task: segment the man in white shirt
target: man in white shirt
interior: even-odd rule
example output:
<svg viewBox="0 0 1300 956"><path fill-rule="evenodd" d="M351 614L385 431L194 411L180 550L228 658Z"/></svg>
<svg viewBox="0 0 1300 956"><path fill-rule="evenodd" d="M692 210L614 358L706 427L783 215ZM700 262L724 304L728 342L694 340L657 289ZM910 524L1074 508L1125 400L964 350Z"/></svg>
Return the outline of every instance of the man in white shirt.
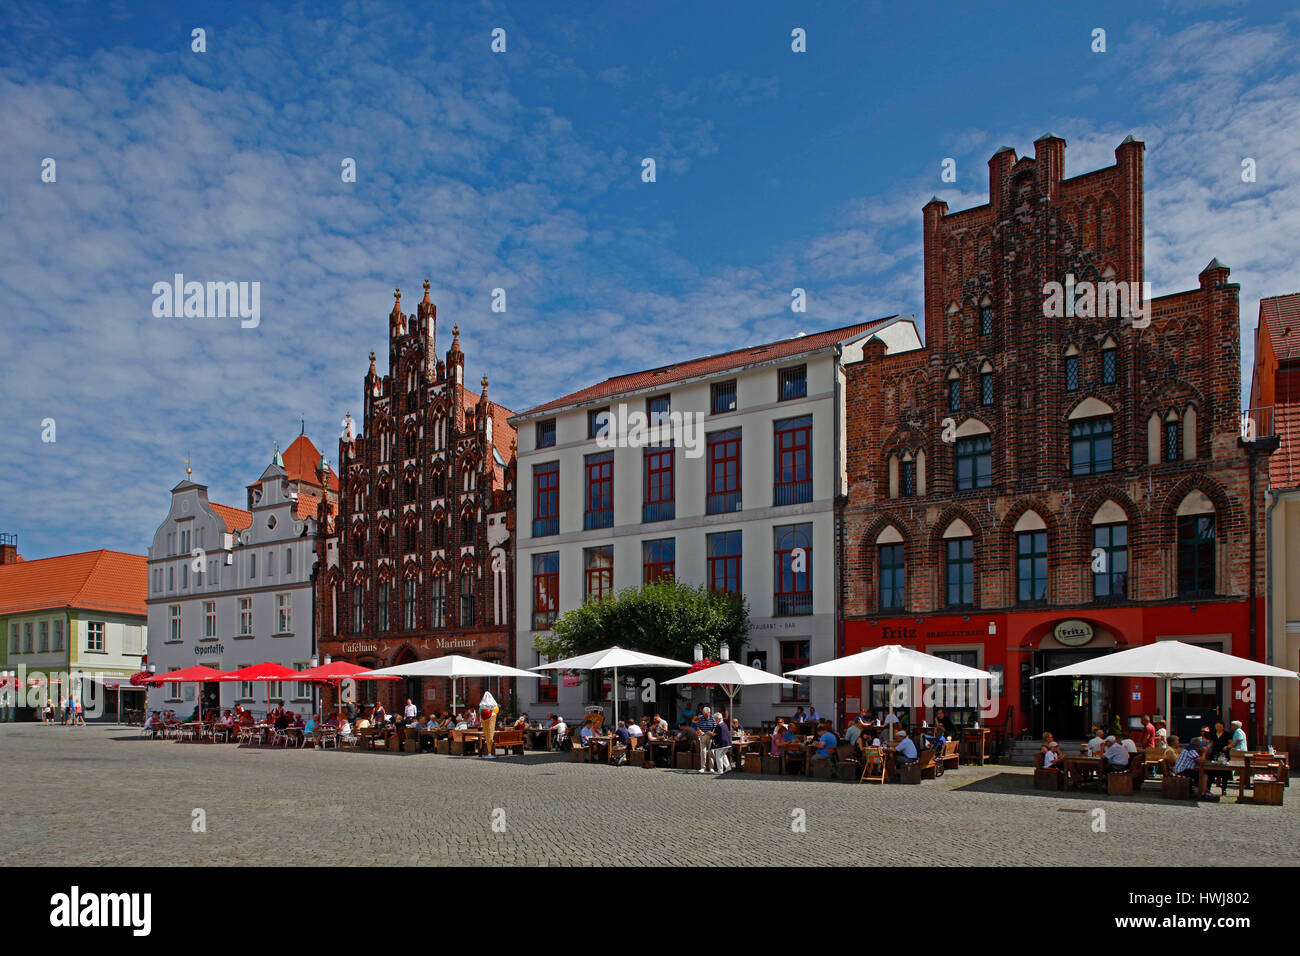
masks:
<svg viewBox="0 0 1300 956"><path fill-rule="evenodd" d="M407 698L404 710L404 716L406 721L409 722L417 716L418 710L410 698Z"/></svg>
<svg viewBox="0 0 1300 956"><path fill-rule="evenodd" d="M1088 741L1087 746L1089 753L1093 755L1100 755L1105 748L1106 744L1098 729L1094 728L1094 736Z"/></svg>
<svg viewBox="0 0 1300 956"><path fill-rule="evenodd" d="M642 729L636 721L629 721L627 728L628 736L631 738L642 737L643 733Z"/></svg>
<svg viewBox="0 0 1300 956"><path fill-rule="evenodd" d="M1135 755L1137 752L1137 747L1134 741L1129 737L1125 737L1120 743L1130 755Z"/></svg>
<svg viewBox="0 0 1300 956"><path fill-rule="evenodd" d="M554 735L553 739L555 748L559 751L568 738L568 729L567 725L562 717L556 715L554 724L552 725L554 729Z"/></svg>
<svg viewBox="0 0 1300 956"><path fill-rule="evenodd" d="M1105 738L1106 746L1104 753L1107 772L1122 770L1128 767L1130 756L1128 750L1121 745L1113 735L1109 735Z"/></svg>

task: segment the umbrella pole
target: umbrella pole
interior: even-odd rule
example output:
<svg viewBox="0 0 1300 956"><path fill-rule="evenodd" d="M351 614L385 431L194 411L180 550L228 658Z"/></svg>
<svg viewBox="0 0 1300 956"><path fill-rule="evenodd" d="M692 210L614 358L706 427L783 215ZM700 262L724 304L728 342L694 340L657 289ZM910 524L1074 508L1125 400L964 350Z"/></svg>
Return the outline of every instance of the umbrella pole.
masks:
<svg viewBox="0 0 1300 956"><path fill-rule="evenodd" d="M614 702L614 725L617 727L619 710L618 709L618 699L620 687L618 681L618 667L613 667L613 678L612 694Z"/></svg>

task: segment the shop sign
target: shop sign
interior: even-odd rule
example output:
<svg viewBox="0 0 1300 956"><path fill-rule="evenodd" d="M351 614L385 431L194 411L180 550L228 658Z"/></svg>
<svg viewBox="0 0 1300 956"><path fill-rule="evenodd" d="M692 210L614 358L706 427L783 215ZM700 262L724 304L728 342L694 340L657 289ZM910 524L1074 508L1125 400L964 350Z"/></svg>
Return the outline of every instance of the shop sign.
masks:
<svg viewBox="0 0 1300 956"><path fill-rule="evenodd" d="M1094 633L1093 627L1085 621L1073 619L1059 623L1055 628L1053 633L1056 640L1062 645L1072 647L1086 645L1093 639Z"/></svg>

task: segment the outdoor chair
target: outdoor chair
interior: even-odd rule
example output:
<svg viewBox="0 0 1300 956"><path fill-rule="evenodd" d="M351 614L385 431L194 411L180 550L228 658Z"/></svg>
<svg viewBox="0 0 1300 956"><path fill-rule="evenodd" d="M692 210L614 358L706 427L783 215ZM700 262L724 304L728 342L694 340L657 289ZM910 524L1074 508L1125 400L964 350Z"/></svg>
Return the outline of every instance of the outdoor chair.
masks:
<svg viewBox="0 0 1300 956"><path fill-rule="evenodd" d="M590 748L579 740L575 740L570 751L570 762L590 762Z"/></svg>
<svg viewBox="0 0 1300 956"><path fill-rule="evenodd" d="M858 778L860 772L857 757L857 748L851 744L839 744L833 752L832 765L834 776L840 779L847 779L851 781Z"/></svg>
<svg viewBox="0 0 1300 956"><path fill-rule="evenodd" d="M859 783L870 781L884 784L886 780L887 769L883 749L875 747L866 747L862 749L863 757L863 767Z"/></svg>
<svg viewBox="0 0 1300 956"><path fill-rule="evenodd" d="M1044 754L1040 752L1035 757L1035 765L1033 785L1034 789L1053 790L1063 790L1065 783L1065 775L1060 765L1044 768L1043 763Z"/></svg>
<svg viewBox="0 0 1300 956"><path fill-rule="evenodd" d="M954 739L945 742L942 753L936 757L942 770L960 769L960 754L959 749L960 745L958 740Z"/></svg>
<svg viewBox="0 0 1300 956"><path fill-rule="evenodd" d="M922 780L929 779L936 779L940 772L938 764L935 759L935 752L933 748L927 748L920 753L916 764L919 768L920 775Z"/></svg>

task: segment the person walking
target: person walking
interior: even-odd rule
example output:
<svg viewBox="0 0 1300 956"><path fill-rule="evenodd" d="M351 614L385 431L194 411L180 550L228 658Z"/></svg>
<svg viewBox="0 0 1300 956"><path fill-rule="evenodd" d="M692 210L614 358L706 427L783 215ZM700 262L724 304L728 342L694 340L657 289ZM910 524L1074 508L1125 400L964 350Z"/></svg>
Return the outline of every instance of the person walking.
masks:
<svg viewBox="0 0 1300 956"><path fill-rule="evenodd" d="M75 702L75 723L85 727L84 711L82 701L78 698Z"/></svg>
<svg viewBox="0 0 1300 956"><path fill-rule="evenodd" d="M700 762L699 773L708 773L712 760L712 744L714 733L718 725L712 716L711 709L706 706L701 709L696 726L699 736L699 758Z"/></svg>
<svg viewBox="0 0 1300 956"><path fill-rule="evenodd" d="M712 755L715 773L724 774L731 770L730 751L732 741L729 726L724 718L716 723L712 745Z"/></svg>

